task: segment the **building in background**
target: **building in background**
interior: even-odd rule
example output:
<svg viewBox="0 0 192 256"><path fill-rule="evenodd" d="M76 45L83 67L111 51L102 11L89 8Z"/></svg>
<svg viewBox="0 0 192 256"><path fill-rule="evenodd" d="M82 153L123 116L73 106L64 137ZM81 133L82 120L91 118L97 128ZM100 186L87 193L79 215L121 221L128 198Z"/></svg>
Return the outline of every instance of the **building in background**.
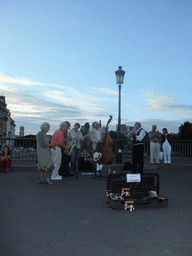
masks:
<svg viewBox="0 0 192 256"><path fill-rule="evenodd" d="M5 137L14 138L15 136L15 128L16 126L14 121L11 117L11 113L9 109L7 109L7 105L5 100L5 96L2 96L1 94L0 99L0 137Z"/></svg>
<svg viewBox="0 0 192 256"><path fill-rule="evenodd" d="M5 96L0 95L0 140L0 149L2 152L3 147L6 145L12 148L14 147L15 139L15 128L16 126L14 121L11 117L11 113L9 109L7 109L7 105L5 100Z"/></svg>
<svg viewBox="0 0 192 256"><path fill-rule="evenodd" d="M7 126L6 137L13 138L15 138L15 128L16 126L14 121L11 117L11 113L9 109L7 111L8 115L7 116L8 119L7 122Z"/></svg>
<svg viewBox="0 0 192 256"><path fill-rule="evenodd" d="M24 126L20 126L20 129L19 136L24 136Z"/></svg>
<svg viewBox="0 0 192 256"><path fill-rule="evenodd" d="M7 105L5 101L5 96L0 96L0 137L6 137L7 128L8 114L7 109Z"/></svg>

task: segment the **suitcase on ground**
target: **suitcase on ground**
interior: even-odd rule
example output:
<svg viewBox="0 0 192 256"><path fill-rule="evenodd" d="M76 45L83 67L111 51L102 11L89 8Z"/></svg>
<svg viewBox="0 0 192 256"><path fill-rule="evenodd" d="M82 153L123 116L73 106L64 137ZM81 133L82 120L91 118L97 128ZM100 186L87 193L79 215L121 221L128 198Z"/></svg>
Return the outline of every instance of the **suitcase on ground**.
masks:
<svg viewBox="0 0 192 256"><path fill-rule="evenodd" d="M130 210L130 211L141 208L159 208L168 206L168 198L163 196L159 195L159 175L156 173L137 174L133 174L125 172L122 172L117 174L109 174L107 181L107 187L106 194L108 199L107 201L110 207L114 209L119 209Z"/></svg>

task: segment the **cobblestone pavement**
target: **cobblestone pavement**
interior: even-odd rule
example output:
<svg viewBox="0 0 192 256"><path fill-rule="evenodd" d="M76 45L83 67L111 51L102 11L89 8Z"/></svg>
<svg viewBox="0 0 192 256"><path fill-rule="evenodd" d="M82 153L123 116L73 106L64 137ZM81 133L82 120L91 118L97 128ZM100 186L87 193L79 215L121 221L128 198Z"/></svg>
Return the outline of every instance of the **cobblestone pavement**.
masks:
<svg viewBox="0 0 192 256"><path fill-rule="evenodd" d="M39 173L32 168L28 168L26 172L14 171L7 173L0 173L0 225L1 229L0 236L0 256L50 256L54 255L63 256L69 256L73 255L84 256L94 255L105 256L123 256L127 255L140 256L151 256L182 255L187 256L192 255L191 224L191 218L192 208L191 204L192 198L192 166L188 162L169 166L160 165L160 167L147 165L144 172L154 172L160 174L160 194L168 197L169 201L168 207L156 209L141 209L130 212L108 208L105 192L106 186L106 179L92 179L91 176L80 176L78 180L73 176L64 178L60 181L54 181L53 185L38 184L38 179Z"/></svg>

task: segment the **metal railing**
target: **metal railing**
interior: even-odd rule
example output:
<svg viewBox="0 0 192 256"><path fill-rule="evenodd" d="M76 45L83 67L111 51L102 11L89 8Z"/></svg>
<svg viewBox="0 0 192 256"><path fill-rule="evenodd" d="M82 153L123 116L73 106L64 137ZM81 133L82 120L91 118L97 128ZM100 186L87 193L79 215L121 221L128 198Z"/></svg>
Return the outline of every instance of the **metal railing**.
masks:
<svg viewBox="0 0 192 256"><path fill-rule="evenodd" d="M9 147L11 151L11 158L12 160L27 161L36 161L37 159L36 140L37 139L31 138L33 139L29 138L0 138L0 150L2 153L4 146L9 146Z"/></svg>
<svg viewBox="0 0 192 256"><path fill-rule="evenodd" d="M0 138L0 151L2 152L4 145L9 146L11 150L12 160L31 160L35 161L37 160L36 139L34 138ZM178 140L174 140L171 144L172 144L172 159L192 159L192 141L188 140L182 141ZM113 140L113 151L115 154L120 147L122 150L123 158L126 159L131 157L132 153L132 143L129 139L127 139L122 140ZM145 141L144 153L144 157L147 158L150 156L150 143L149 141Z"/></svg>
<svg viewBox="0 0 192 256"><path fill-rule="evenodd" d="M173 140L171 143L171 151L172 159L187 159L191 158L192 160L192 141L190 140ZM118 148L118 145L122 146L123 156L130 155L132 154L132 142L128 139L126 140L114 140L114 151L115 153ZM145 141L144 150L144 157L149 157L150 155L150 141L148 140ZM161 149L161 145L159 145L160 147Z"/></svg>

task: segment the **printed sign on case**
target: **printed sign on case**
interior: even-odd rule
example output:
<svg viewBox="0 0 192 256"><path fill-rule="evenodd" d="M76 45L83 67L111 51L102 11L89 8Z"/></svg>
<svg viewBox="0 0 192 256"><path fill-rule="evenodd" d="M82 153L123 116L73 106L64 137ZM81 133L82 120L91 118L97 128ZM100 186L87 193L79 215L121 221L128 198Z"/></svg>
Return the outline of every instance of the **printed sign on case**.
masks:
<svg viewBox="0 0 192 256"><path fill-rule="evenodd" d="M141 174L127 174L127 182L141 182Z"/></svg>

